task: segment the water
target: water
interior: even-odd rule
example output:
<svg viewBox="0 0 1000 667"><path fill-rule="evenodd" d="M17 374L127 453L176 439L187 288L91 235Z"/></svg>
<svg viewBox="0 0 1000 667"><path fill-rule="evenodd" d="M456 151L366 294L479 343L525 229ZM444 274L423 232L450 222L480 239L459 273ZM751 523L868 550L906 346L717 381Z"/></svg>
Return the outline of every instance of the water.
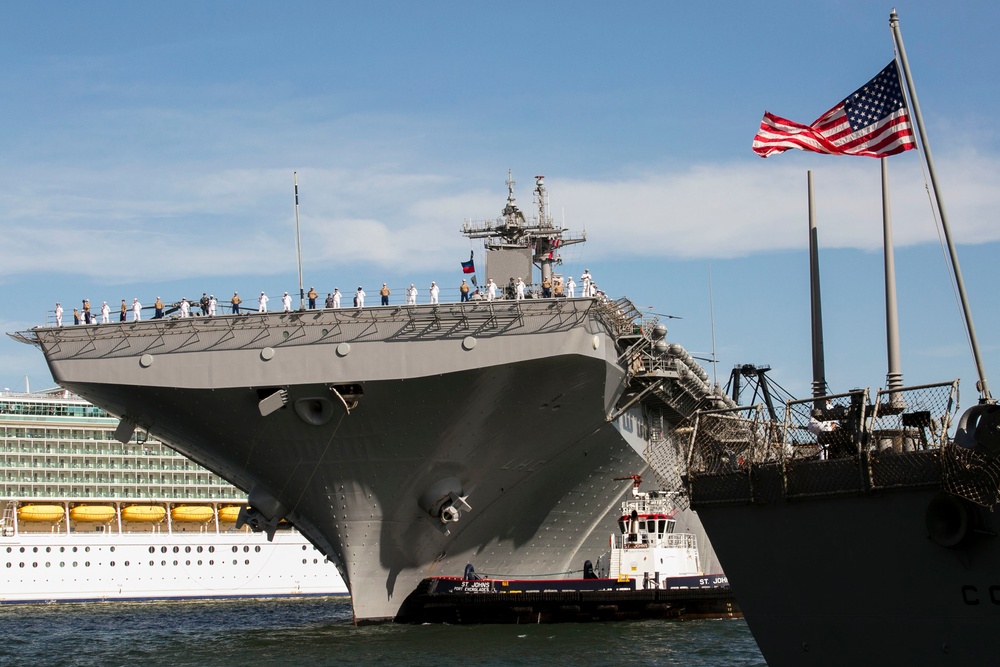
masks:
<svg viewBox="0 0 1000 667"><path fill-rule="evenodd" d="M551 664L590 666L602 665L712 667L766 667L744 620L650 621L583 624L465 626L429 626L385 625L354 627L348 598L314 598L310 599L151 603L107 603L0 607L0 666L45 665L54 667L185 666L212 667L248 665L287 666L396 665L426 665L430 667L507 666Z"/></svg>

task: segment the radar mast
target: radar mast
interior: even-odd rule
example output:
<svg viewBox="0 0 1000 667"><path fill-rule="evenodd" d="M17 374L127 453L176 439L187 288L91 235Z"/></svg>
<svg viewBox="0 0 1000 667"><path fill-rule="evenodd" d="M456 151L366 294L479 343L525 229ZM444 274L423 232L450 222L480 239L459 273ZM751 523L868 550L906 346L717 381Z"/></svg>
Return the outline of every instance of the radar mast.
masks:
<svg viewBox="0 0 1000 667"><path fill-rule="evenodd" d="M498 283L504 280L503 273L517 274L528 278L527 282L532 283L530 264L540 268L542 282L553 283L553 265L562 264L560 250L565 246L586 242L586 233L567 235L568 229L555 224L549 212L548 192L545 187L543 174L536 177L533 195L537 213L530 222L516 204L514 189L515 182L509 169L507 182L508 196L501 217L493 220L479 221L465 220L461 232L471 239L483 239L487 255L487 276L495 279ZM526 265L527 270L517 271L515 267ZM491 270L491 263L498 265L497 270Z"/></svg>

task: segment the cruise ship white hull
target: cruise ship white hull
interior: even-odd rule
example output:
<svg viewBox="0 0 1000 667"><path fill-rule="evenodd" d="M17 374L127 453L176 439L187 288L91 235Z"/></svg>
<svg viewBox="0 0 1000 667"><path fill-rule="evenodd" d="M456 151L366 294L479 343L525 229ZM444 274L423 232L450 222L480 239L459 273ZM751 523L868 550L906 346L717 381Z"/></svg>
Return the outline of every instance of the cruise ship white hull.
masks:
<svg viewBox="0 0 1000 667"><path fill-rule="evenodd" d="M280 531L270 543L262 535L241 531L214 533L196 531L167 533L101 533L28 532L0 538L0 571L4 572L0 604L63 602L120 601L347 595L347 589L335 566L295 531Z"/></svg>
<svg viewBox="0 0 1000 667"><path fill-rule="evenodd" d="M532 302L478 303L159 321L32 332L59 383L114 414L154 434L205 467L251 491L250 500L264 521L285 517L342 566L358 621L392 619L408 594L426 577L460 574L469 561L481 572L513 577L574 571L603 552L613 513L629 484L615 479L645 471L645 461L611 420L630 377L616 340L615 312L589 299ZM674 383L668 387L676 403L692 412L706 394Z"/></svg>

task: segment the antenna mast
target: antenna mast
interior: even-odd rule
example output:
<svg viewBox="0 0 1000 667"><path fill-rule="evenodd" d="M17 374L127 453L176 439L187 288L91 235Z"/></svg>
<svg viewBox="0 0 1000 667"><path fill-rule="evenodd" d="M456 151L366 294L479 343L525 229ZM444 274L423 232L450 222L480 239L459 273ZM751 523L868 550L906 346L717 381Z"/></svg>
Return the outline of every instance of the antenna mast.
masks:
<svg viewBox="0 0 1000 667"><path fill-rule="evenodd" d="M299 205L297 181L297 172L293 172L294 196L295 224L297 255L298 278L300 293L300 310L305 310L303 274L302 267L299 216Z"/></svg>

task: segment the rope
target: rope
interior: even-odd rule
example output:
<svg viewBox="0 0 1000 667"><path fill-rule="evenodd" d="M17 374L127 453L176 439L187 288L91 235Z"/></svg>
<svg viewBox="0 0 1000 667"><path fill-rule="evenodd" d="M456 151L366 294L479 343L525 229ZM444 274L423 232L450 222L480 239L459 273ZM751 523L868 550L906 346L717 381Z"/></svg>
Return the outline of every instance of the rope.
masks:
<svg viewBox="0 0 1000 667"><path fill-rule="evenodd" d="M925 160L918 160L920 167L929 208L932 216L934 227L939 240L939 245L942 253L944 264L949 276L948 281L952 288L953 295L960 317L966 328L968 327L961 301L954 275L954 270L943 234L943 229L940 221L939 214L933 195ZM975 351L970 337L966 335L966 340L970 351L975 357Z"/></svg>

